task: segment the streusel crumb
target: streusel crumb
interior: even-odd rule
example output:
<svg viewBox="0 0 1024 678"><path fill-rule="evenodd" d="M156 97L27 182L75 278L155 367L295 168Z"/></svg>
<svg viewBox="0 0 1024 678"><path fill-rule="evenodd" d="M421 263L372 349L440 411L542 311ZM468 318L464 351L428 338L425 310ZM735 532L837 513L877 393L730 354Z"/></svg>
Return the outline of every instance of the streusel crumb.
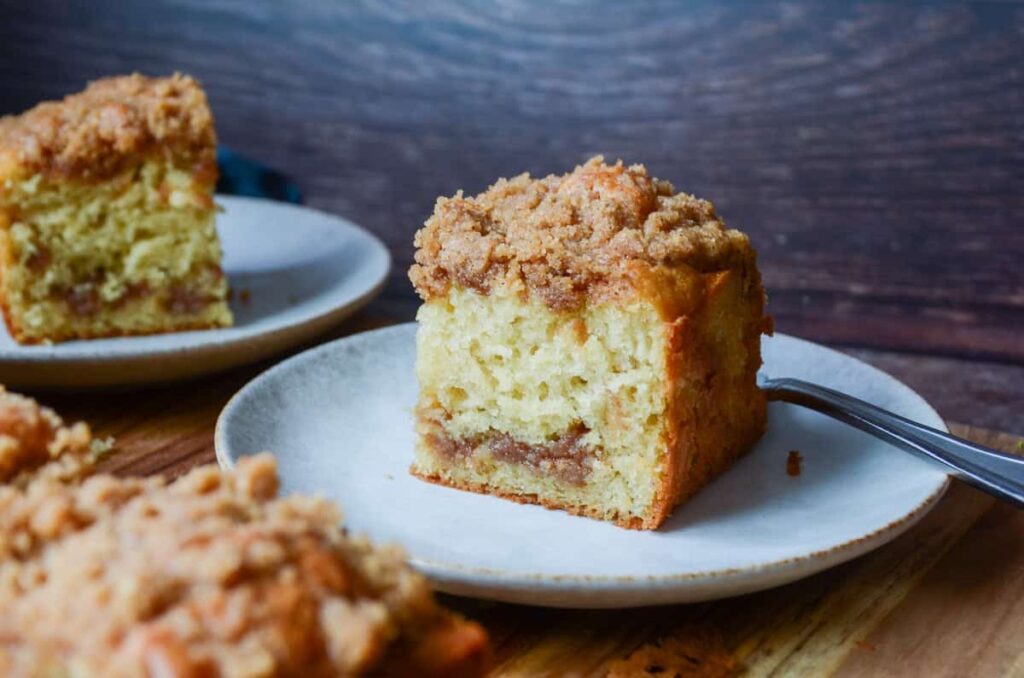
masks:
<svg viewBox="0 0 1024 678"><path fill-rule="evenodd" d="M76 485L36 481L23 488L0 486L0 675L151 676L344 676L378 672L384 675L482 675L486 659L486 635L477 625L453 617L437 606L424 579L405 565L403 554L395 548L372 548L367 541L343 535L338 508L325 500L297 495L277 500L275 463L268 454L242 460L234 472L224 473L212 466L199 468L168 485L162 478L119 478L97 474Z"/></svg>
<svg viewBox="0 0 1024 678"><path fill-rule="evenodd" d="M73 176L84 179L101 179L117 173L127 159L131 161L157 147L174 149L177 153L196 154L195 161L214 166L213 149L216 142L213 121L204 92L194 79L178 74L164 79L133 75L102 79L91 83L86 90L57 101L45 102L20 115L0 118L0 155L9 154L29 174L39 172L45 175Z"/></svg>
<svg viewBox="0 0 1024 678"><path fill-rule="evenodd" d="M595 289L620 283L631 266L688 266L702 273L735 268L754 259L753 249L744 233L726 228L709 202L675 191L671 183L651 177L643 165L606 164L599 155L566 175L533 179L527 174L500 180L477 197L465 197L461 191L451 198L440 198L431 217L416 235L415 263L409 276L423 300L444 296L452 283L485 294L498 284L538 295L552 308L566 310L580 306Z"/></svg>
<svg viewBox="0 0 1024 678"><path fill-rule="evenodd" d="M94 456L91 452L92 437L88 425L81 422L67 426L53 410L41 406L30 398L8 392L0 384L0 482L23 487L31 478L42 475L69 479L82 476L91 468Z"/></svg>

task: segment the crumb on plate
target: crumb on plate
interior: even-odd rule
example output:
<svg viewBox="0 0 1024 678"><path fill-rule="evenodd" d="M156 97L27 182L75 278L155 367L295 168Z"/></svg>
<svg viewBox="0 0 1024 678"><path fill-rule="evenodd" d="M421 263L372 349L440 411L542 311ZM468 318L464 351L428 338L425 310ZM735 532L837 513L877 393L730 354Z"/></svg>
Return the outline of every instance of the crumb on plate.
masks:
<svg viewBox="0 0 1024 678"><path fill-rule="evenodd" d="M794 477L800 476L802 472L802 462L803 458L799 451L795 450L790 450L787 457L786 468L787 475Z"/></svg>

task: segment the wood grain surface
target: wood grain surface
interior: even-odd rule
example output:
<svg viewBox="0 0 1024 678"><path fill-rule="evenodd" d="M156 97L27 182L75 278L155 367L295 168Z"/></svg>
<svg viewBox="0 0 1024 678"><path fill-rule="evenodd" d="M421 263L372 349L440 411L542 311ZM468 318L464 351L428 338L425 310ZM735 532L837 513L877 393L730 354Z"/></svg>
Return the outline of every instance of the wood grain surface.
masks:
<svg viewBox="0 0 1024 678"><path fill-rule="evenodd" d="M496 649L496 676L720 676L742 672L748 676L852 675L1003 676L1024 674L1024 514L960 484L954 484L938 506L910 531L871 554L793 584L760 593L709 603L605 612L533 608L446 597L445 603L482 622L491 634ZM253 367L197 383L121 393L42 395L43 401L58 408L70 419L89 419L98 437L115 436L115 452L104 459L101 469L121 474L179 474L198 464L213 462L213 425L224 402L255 372ZM1004 451L1021 451L1020 437L954 424L953 432ZM346 327L352 331L378 323L362 317Z"/></svg>
<svg viewBox="0 0 1024 678"><path fill-rule="evenodd" d="M3 0L0 27L0 112L13 112L82 87L86 79L134 70L157 74L181 69L202 78L209 91L223 142L289 173L300 183L311 205L348 216L379 234L395 253L395 271L377 310L408 320L416 303L404 274L412 256L411 237L438 195L480 190L500 175L561 171L595 153L642 163L687 191L712 199L728 222L750 232L758 249L779 330L841 344L1024 363L1024 6L1017 2L671 2L392 1L136 0L114 3Z"/></svg>

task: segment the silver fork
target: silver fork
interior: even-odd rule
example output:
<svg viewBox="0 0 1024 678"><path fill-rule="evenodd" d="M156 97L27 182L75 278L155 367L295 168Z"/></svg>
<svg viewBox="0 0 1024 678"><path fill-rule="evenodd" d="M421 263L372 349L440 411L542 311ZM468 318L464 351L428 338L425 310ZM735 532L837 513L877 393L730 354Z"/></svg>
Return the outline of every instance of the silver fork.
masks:
<svg viewBox="0 0 1024 678"><path fill-rule="evenodd" d="M793 378L770 378L758 374L758 384L766 393L769 400L782 401L805 406L853 426L897 447L938 465L951 476L1024 509L1024 458L1008 455L923 425L848 395L819 385Z"/></svg>

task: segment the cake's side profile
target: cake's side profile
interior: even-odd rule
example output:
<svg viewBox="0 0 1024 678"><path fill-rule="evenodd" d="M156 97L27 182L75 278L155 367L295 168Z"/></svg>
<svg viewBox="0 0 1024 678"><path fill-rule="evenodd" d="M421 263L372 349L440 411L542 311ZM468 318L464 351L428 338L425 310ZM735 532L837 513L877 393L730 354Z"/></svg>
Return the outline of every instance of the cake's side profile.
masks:
<svg viewBox="0 0 1024 678"><path fill-rule="evenodd" d="M213 192L217 176L213 120L205 95L196 81L183 75L156 79L135 75L95 81L85 91L58 102L46 102L21 115L0 119L0 299L10 334L23 343L230 326L232 319L227 303L227 283L221 269L221 249L214 226Z"/></svg>
<svg viewBox="0 0 1024 678"><path fill-rule="evenodd" d="M275 465L269 454L246 458L229 474L212 466L202 467L169 484L162 478L118 478L106 475L52 473L50 467L84 450L88 430L64 427L53 415L24 398L0 397L0 442L28 450L46 449L51 460L41 466L32 454L22 454L11 469L18 482L0 487L0 675L105 677L166 676L482 676L489 660L487 634L477 625L453 615L436 604L426 581L407 566L399 549L372 547L365 539L349 537L341 527L338 508L325 500L297 495L278 499Z"/></svg>
<svg viewBox="0 0 1024 678"><path fill-rule="evenodd" d="M417 236L417 254L411 277L424 302L418 315L417 368L421 391L417 412L418 443L412 471L427 480L612 521L630 528L654 529L684 500L729 466L761 436L766 422L765 399L756 387L761 333L769 329L754 252L744 234L725 228L709 203L675 192L668 183L650 178L642 167L609 166L598 158L561 177L504 179L479 196L439 200L434 214Z"/></svg>

